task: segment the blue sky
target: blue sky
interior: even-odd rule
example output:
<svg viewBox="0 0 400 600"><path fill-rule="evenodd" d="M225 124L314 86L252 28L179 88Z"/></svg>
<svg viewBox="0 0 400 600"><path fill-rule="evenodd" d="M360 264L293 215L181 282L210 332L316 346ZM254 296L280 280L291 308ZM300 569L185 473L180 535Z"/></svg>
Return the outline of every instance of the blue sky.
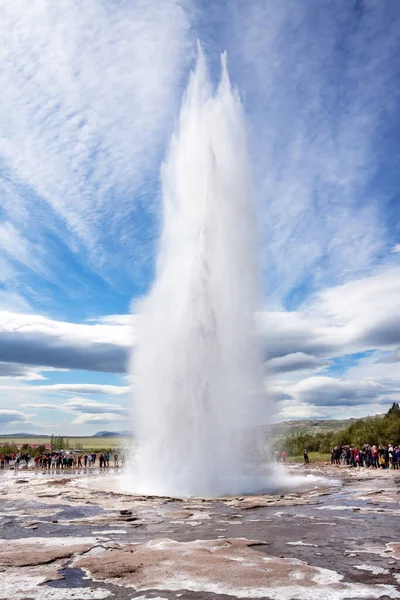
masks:
<svg viewBox="0 0 400 600"><path fill-rule="evenodd" d="M0 151L0 430L90 434L103 429L126 429L127 412L132 396L125 373L127 356L135 344L135 317L130 317L132 301L144 295L152 283L161 213L159 170L179 113L180 101L196 55L196 40L200 39L214 80L219 79L219 54L227 49L230 76L240 93L246 113L260 236L258 257L262 274L262 303L258 317L266 348L267 390L276 401L277 419L360 416L382 411L400 396L400 200L399 195L400 5L392 0L271 0L205 2L186 0L87 0L83 5L67 0L60 5L47 0L9 0L0 6L1 50Z"/></svg>

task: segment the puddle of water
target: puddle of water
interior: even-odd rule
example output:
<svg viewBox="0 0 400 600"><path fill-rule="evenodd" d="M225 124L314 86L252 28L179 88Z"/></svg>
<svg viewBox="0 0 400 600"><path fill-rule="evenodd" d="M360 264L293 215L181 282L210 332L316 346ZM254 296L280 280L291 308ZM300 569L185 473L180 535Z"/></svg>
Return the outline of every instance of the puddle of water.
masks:
<svg viewBox="0 0 400 600"><path fill-rule="evenodd" d="M93 587L93 582L87 579L84 579L85 575L84 571L81 569L67 567L59 572L64 576L64 579L45 582L43 585L50 587L57 588Z"/></svg>

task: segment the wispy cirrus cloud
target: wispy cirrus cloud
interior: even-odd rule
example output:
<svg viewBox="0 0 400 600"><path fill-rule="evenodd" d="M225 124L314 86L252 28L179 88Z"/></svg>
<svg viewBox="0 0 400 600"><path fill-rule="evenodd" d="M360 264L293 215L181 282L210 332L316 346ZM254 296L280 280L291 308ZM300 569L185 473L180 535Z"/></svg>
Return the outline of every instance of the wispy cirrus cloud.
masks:
<svg viewBox="0 0 400 600"><path fill-rule="evenodd" d="M9 290L0 290L0 304L1 310L6 311L18 311L21 313L28 313L32 311L32 308L28 301L15 291ZM2 266L0 260L0 268Z"/></svg>
<svg viewBox="0 0 400 600"><path fill-rule="evenodd" d="M0 6L1 61L0 84L3 90L0 102L0 158L3 164L4 218L9 220L3 227L10 230L17 221L29 237L29 207L37 227L55 227L59 236L62 231L56 218L60 217L70 234L65 236L72 249L76 249L74 238L98 258L106 245L131 250L137 235L144 241L145 234L139 231L142 223L137 213L151 211L151 197L147 195L149 175L157 173L160 155L171 127L183 71L190 56L188 37L189 19L177 0L143 0L105 4L100 0L88 0L83 7L70 0L60 5L47 0L23 0L18 3L7 1ZM22 195L18 190L21 185L27 186Z"/></svg>
<svg viewBox="0 0 400 600"><path fill-rule="evenodd" d="M35 245L30 242L18 230L16 226L9 222L0 223L0 250L14 262L19 263L23 265L32 271L43 275L45 269L42 257L44 249Z"/></svg>
<svg viewBox="0 0 400 600"><path fill-rule="evenodd" d="M390 195L387 184L387 173L395 168L392 148L396 137L393 126L400 95L400 80L396 58L400 49L398 33L399 6L387 6L378 0L366 2L328 1L316 5L306 2L269 3L259 0L243 4L239 0L230 3L231 23L231 69L242 90L251 125L251 142L258 197L258 212L262 225L262 260L266 278L266 288L270 305L297 307L313 289L348 280L369 270L390 248L395 231L387 219ZM383 177L376 178L380 169Z"/></svg>

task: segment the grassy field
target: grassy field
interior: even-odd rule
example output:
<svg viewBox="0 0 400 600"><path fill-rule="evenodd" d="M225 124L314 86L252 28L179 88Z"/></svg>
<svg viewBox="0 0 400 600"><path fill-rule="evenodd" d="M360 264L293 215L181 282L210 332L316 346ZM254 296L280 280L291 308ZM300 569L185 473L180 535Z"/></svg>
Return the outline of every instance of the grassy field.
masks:
<svg viewBox="0 0 400 600"><path fill-rule="evenodd" d="M68 449L73 450L84 450L89 451L104 450L122 448L131 441L126 437L122 436L111 437L113 436L95 437L76 437L70 436L69 438L65 437L65 441L69 440ZM0 445L11 444L41 444L50 443L51 436L33 437L0 437ZM330 454L314 452L309 452L309 458L311 463L320 462L330 462ZM303 455L297 456L288 456L286 461L294 463L304 463Z"/></svg>
<svg viewBox="0 0 400 600"><path fill-rule="evenodd" d="M330 458L330 454L315 452L309 452L309 459L311 463L320 462L330 462L331 456ZM303 455L297 455L299 456L288 457L288 462L303 463L304 459Z"/></svg>
<svg viewBox="0 0 400 600"><path fill-rule="evenodd" d="M87 450L108 449L118 448L124 445L128 438L121 436L114 437L110 436L100 437L71 437L65 436L65 441L69 440L68 449L72 450L77 449ZM0 445L11 444L41 444L50 443L51 439L51 436L31 437L0 437Z"/></svg>

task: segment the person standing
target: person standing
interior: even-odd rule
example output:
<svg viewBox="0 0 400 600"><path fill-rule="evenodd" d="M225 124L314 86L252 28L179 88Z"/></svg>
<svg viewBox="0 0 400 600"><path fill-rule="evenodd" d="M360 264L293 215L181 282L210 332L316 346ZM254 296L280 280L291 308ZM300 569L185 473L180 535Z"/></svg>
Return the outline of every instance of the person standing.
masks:
<svg viewBox="0 0 400 600"><path fill-rule="evenodd" d="M378 457L379 453L376 445L374 445L372 446L371 455L371 464L373 468L378 468Z"/></svg>
<svg viewBox="0 0 400 600"><path fill-rule="evenodd" d="M308 450L309 449L305 448L303 453L304 461L305 464L309 464L309 459Z"/></svg>
<svg viewBox="0 0 400 600"><path fill-rule="evenodd" d="M400 446L397 446L397 448L395 448L396 460L396 469L399 469L400 459Z"/></svg>

